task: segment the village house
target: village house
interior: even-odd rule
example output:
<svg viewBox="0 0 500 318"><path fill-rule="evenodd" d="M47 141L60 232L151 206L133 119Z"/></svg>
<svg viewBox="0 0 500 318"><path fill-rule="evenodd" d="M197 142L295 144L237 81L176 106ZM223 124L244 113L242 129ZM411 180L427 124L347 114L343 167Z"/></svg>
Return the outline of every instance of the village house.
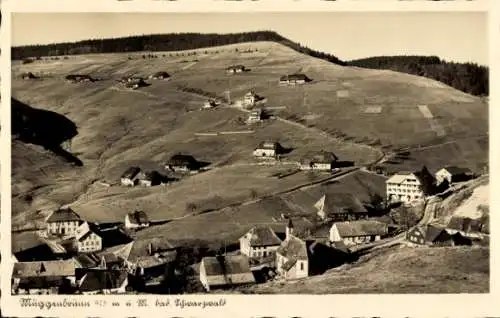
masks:
<svg viewBox="0 0 500 318"><path fill-rule="evenodd" d="M128 250L120 254L125 260L125 263L127 270L130 274L143 279L147 283L148 281L163 277L166 267L176 259L177 255L177 248L165 239L161 237L156 238L138 239L128 244Z"/></svg>
<svg viewBox="0 0 500 318"><path fill-rule="evenodd" d="M250 91L244 95L243 102L244 105L248 107L254 106L258 100L259 101L261 99L254 91Z"/></svg>
<svg viewBox="0 0 500 318"><path fill-rule="evenodd" d="M362 244L378 241L388 235L388 225L382 222L367 220L357 220L359 221L335 222L330 229L330 242L342 242L347 246Z"/></svg>
<svg viewBox="0 0 500 318"><path fill-rule="evenodd" d="M255 277L250 269L248 258L244 255L221 255L213 257L204 257L200 264L200 281L207 292L218 288L229 288L241 285L253 284L256 283Z"/></svg>
<svg viewBox="0 0 500 318"><path fill-rule="evenodd" d="M68 293L75 285L75 262L71 259L66 260L45 261L35 262L18 262L14 263L12 278L12 294L49 294Z"/></svg>
<svg viewBox="0 0 500 318"><path fill-rule="evenodd" d="M125 228L130 229L135 229L140 228L149 227L150 223L149 219L147 215L144 211L136 211L132 213L128 213L125 217Z"/></svg>
<svg viewBox="0 0 500 318"><path fill-rule="evenodd" d="M211 98L212 99L207 100L204 104L202 108L203 109L210 109L216 107L218 104L216 100Z"/></svg>
<svg viewBox="0 0 500 318"><path fill-rule="evenodd" d="M466 181L471 178L472 174L471 170L467 168L462 168L454 166L449 166L443 168L436 172L435 176L437 184L440 184L445 181L450 185L457 182Z"/></svg>
<svg viewBox="0 0 500 318"><path fill-rule="evenodd" d="M303 74L291 74L289 75L285 75L281 77L279 83L282 85L292 85L303 84L311 81L312 80L305 75Z"/></svg>
<svg viewBox="0 0 500 318"><path fill-rule="evenodd" d="M62 208L54 211L50 215L46 220L47 228L47 235L55 235L70 236L74 235L77 229L83 221L78 214L68 207L69 208Z"/></svg>
<svg viewBox="0 0 500 318"><path fill-rule="evenodd" d="M143 79L137 79L133 80L129 80L125 85L126 88L134 90L140 88L140 87L144 87L148 85Z"/></svg>
<svg viewBox="0 0 500 318"><path fill-rule="evenodd" d="M251 258L259 258L274 257L277 250L281 244L281 241L274 231L269 227L254 227L239 239L240 245L240 249L241 253Z"/></svg>
<svg viewBox="0 0 500 318"><path fill-rule="evenodd" d="M290 221L286 228L286 237L276 252L276 265L277 273L286 280L290 280L303 278L309 276L309 259L307 245L305 241L295 236L293 232L293 225Z"/></svg>
<svg viewBox="0 0 500 318"><path fill-rule="evenodd" d="M141 172L137 175L136 179L139 186L149 187L158 185L162 184L164 180L163 181L164 178L159 172L155 171L149 171L145 172Z"/></svg>
<svg viewBox="0 0 500 318"><path fill-rule="evenodd" d="M94 253L88 253L84 254L78 254L73 257L73 259L75 263L75 268L78 269L94 269L101 268L101 258L99 257Z"/></svg>
<svg viewBox="0 0 500 318"><path fill-rule="evenodd" d="M91 270L86 269L78 284L78 289L80 293L85 295L106 294L123 294L126 292L126 288L128 284L128 274L126 271L116 270L90 269Z"/></svg>
<svg viewBox="0 0 500 318"><path fill-rule="evenodd" d="M350 221L368 218L368 211L358 198L352 194L348 193L326 193L313 205L317 212L318 217L322 220L328 220L336 222Z"/></svg>
<svg viewBox="0 0 500 318"><path fill-rule="evenodd" d="M234 65L226 68L226 72L230 74L239 73L245 72L246 70L245 66L243 65Z"/></svg>
<svg viewBox="0 0 500 318"><path fill-rule="evenodd" d="M166 164L165 167L167 169L176 172L186 172L199 170L200 166L199 162L192 156L190 155L177 154L172 156Z"/></svg>
<svg viewBox="0 0 500 318"><path fill-rule="evenodd" d="M137 175L141 172L141 169L138 167L130 167L122 174L121 179L121 184L125 186L134 186L136 183L136 179Z"/></svg>
<svg viewBox="0 0 500 318"><path fill-rule="evenodd" d="M258 146L253 152L253 156L261 158L276 159L278 155L279 155L282 148L280 144L278 142L264 141L266 142L261 142Z"/></svg>
<svg viewBox="0 0 500 318"><path fill-rule="evenodd" d="M38 77L33 74L32 72L26 72L28 73L23 73L21 76L23 80L37 79Z"/></svg>
<svg viewBox="0 0 500 318"><path fill-rule="evenodd" d="M167 80L171 77L170 76L167 72L163 71L159 71L149 76L150 79L163 80Z"/></svg>
<svg viewBox="0 0 500 318"><path fill-rule="evenodd" d="M262 121L262 109L256 109L251 111L247 120L247 124L252 124L257 123Z"/></svg>
<svg viewBox="0 0 500 318"><path fill-rule="evenodd" d="M483 223L480 219L474 219L467 217L456 216L452 216L447 225L446 230L450 235L454 235L458 233L465 238L476 239L482 239L488 232Z"/></svg>
<svg viewBox="0 0 500 318"><path fill-rule="evenodd" d="M11 242L12 240L12 252L15 259L20 262L43 261L62 259L66 257L67 251L55 242L42 237L41 233L33 231L28 232L12 233Z"/></svg>
<svg viewBox="0 0 500 318"><path fill-rule="evenodd" d="M314 170L331 171L334 169L334 165L338 158L331 152L320 150L322 151L311 152L307 153L301 160L300 165L301 170Z"/></svg>
<svg viewBox="0 0 500 318"><path fill-rule="evenodd" d="M413 246L454 246L454 240L452 236L443 228L438 226L432 225L421 225L413 228L408 232L407 237L408 245Z"/></svg>
<svg viewBox="0 0 500 318"><path fill-rule="evenodd" d="M83 222L77 229L75 235L75 239L76 249L78 253L85 253L99 251L102 249L102 239L96 227L92 225L87 222Z"/></svg>
<svg viewBox="0 0 500 318"><path fill-rule="evenodd" d="M65 80L72 83L87 82L89 82L94 81L92 77L88 75L74 74L70 74L65 77Z"/></svg>
<svg viewBox="0 0 500 318"><path fill-rule="evenodd" d="M400 172L390 177L386 182L386 196L388 201L392 203L397 202L408 203L417 202L422 200L430 193L425 193L424 186L427 181L423 177L422 173L418 172ZM432 175L430 177L434 177Z"/></svg>

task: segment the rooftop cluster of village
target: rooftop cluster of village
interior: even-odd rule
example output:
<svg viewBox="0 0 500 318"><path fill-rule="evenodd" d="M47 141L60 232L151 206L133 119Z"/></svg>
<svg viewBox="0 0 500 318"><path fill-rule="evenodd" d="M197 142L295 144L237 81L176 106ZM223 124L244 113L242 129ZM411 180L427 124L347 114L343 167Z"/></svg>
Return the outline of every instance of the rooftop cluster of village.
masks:
<svg viewBox="0 0 500 318"><path fill-rule="evenodd" d="M227 242L229 249L201 253L189 263L181 262L183 246L173 244L161 237L149 238L135 238L136 231L156 225L143 210L128 213L122 223L101 224L85 221L71 208L61 208L52 212L46 220L46 230L35 233L20 233L21 238L13 240L13 252L14 266L12 278L12 293L17 294L79 293L86 294L102 294L146 292L153 290L167 293L174 290L180 275L185 275L187 266L192 269L191 276L199 287L198 291L209 291L261 283L272 280L293 280L319 274L330 268L352 261L356 256L356 249L383 242L406 231L405 244L412 246L443 246L470 245L488 232L487 225L472 219L453 217L447 227L429 224L415 225L408 229L381 221L373 216L370 211L355 195L344 193L324 193L314 205L318 219L323 221L323 227L307 232L295 230L293 217L284 215L281 227L259 226L252 227L235 242ZM426 178L421 172L411 173L399 173L386 180L386 192L388 204L400 203L411 204L428 196L420 187ZM454 167L445 167L432 176L433 183L453 185L471 178L468 170Z"/></svg>
<svg viewBox="0 0 500 318"><path fill-rule="evenodd" d="M111 226L84 221L72 208L62 208L54 211L46 220L46 230L33 235L31 239L19 240L31 242L13 249L14 266L12 292L16 294L67 293L97 294L146 292L152 288L168 293L174 290L187 267L192 269L191 275L204 291L261 283L274 280L294 280L314 275L354 259L359 248L375 244L405 233L405 244L412 246L438 246L471 245L479 237L488 231L488 225L465 219L454 218L447 227L416 223L410 227L387 223L378 218L380 211L374 214L373 209L352 194L324 192L314 203L315 216L323 226L309 231L295 230L293 216L282 215L283 222L275 226L252 227L236 241L226 243L236 248L201 253L186 263L182 245L175 245L160 237L150 239L136 238L136 232L155 225L155 221L149 220L147 211L135 211L127 214L124 220ZM414 172L399 172L386 179L385 197L381 209L386 211L397 205L414 205L456 184L473 178L471 170L455 167L445 167L433 175L426 169ZM169 177L157 171L131 166L121 176L120 183L124 186L153 186L168 183ZM343 168L334 153L323 150L308 153L298 164L299 170L314 170L335 173ZM206 165L188 154L176 154L163 167L166 171L176 174L196 173ZM287 150L279 142L270 140L259 143L252 153L255 158L279 162ZM254 107L266 100L251 90L238 102L250 109L247 123L252 124L262 121L264 111L262 107ZM300 85L312 81L305 74L290 74L279 78L280 85ZM149 85L144 78L131 76L119 80L120 85L133 90ZM67 81L74 83L94 81L89 75L72 74L65 77ZM232 65L225 70L229 74L250 72L244 65ZM221 101L211 97L201 108L206 109L217 107ZM148 77L157 80L170 80L168 72L158 72ZM38 78L31 73L25 73L22 78L31 79Z"/></svg>

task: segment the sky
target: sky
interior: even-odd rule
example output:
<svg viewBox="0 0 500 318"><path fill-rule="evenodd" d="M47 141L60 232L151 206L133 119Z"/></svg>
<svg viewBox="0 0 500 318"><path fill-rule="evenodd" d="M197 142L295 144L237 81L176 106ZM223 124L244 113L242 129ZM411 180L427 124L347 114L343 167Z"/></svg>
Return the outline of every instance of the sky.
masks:
<svg viewBox="0 0 500 318"><path fill-rule="evenodd" d="M488 27L487 14L480 12L308 12L270 13L252 12L250 13L16 13L12 15L12 46L78 41L79 40L147 34L192 32L211 33L231 33L264 30L276 31L283 36L307 46L312 49L333 54L343 60L347 60L380 55L436 55L448 61L465 62L473 62L488 66Z"/></svg>

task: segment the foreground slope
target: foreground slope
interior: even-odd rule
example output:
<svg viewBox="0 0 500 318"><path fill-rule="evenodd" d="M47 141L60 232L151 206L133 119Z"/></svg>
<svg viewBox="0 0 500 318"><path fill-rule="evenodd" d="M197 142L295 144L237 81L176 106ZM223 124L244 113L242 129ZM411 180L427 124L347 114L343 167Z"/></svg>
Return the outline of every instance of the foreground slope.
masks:
<svg viewBox="0 0 500 318"><path fill-rule="evenodd" d="M259 42L174 53L155 53L156 58L148 58L146 53L71 56L67 59L38 61L24 65L13 65L12 96L32 108L54 111L76 124L78 134L73 137L68 151L83 163L83 167L54 166L47 177L52 183L67 182L68 186L43 188L45 183L36 167L46 159L32 149L12 148L21 161L13 162L13 184L27 184L15 193L21 201L26 193L32 194L12 210L21 219L39 219L55 206L69 203L86 219L98 221L118 221L133 209L145 209L155 221L191 217L192 212L185 208L190 204L223 206L248 199L256 193L265 194L282 191L299 184L305 184L319 178L301 173L282 179L270 178L278 170L287 171L286 167L278 168L254 166L250 154L258 142L267 139L278 139L284 146L293 149L286 160L297 160L310 150L333 150L340 159L366 165L377 161L389 148L433 146L420 150L426 154L419 157L417 149L410 164L427 164L430 169L437 169L442 163L443 146L449 163L475 167L487 161L487 105L479 99L428 79L387 71L369 70L340 66L307 56L275 43ZM211 170L165 187L127 189L116 186L103 186L101 182L115 184L124 170L132 165L162 171L164 163L171 155L179 152L193 154L197 159L210 163ZM233 101L252 89L267 99L267 107L280 107L271 111L279 118L257 126L243 126L239 119L248 115L236 109L223 107L209 111L198 110L207 98L191 92L195 89L224 98L228 90ZM146 76L159 70L165 70L172 76L170 81L147 81L152 85L133 91L125 90L116 85L116 79L132 74ZM299 87L278 87L279 76L301 71L313 79L312 83ZM102 80L92 83L71 84L64 81L64 76L73 73L89 74ZM251 71L240 75L228 76L223 69L232 64L245 64ZM254 133L200 136L195 133L239 131L252 129ZM41 80L20 80L20 73L29 71L41 76ZM427 106L427 113L417 106Z"/></svg>

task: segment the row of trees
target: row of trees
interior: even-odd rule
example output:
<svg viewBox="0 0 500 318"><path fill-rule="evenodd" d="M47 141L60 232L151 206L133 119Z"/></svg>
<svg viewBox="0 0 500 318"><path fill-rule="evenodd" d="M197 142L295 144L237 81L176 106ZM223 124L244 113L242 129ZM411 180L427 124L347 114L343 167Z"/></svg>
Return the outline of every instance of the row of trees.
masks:
<svg viewBox="0 0 500 318"><path fill-rule="evenodd" d="M386 69L415 75L427 77L441 82L461 91L478 96L487 96L489 93L489 68L473 63L464 63L446 62L435 56L378 56L350 61L346 64L353 66L376 69Z"/></svg>
<svg viewBox="0 0 500 318"><path fill-rule="evenodd" d="M381 56L355 60L346 62L331 54L313 50L296 42L290 40L272 31L249 32L226 34L178 33L134 36L108 39L97 39L74 42L40 45L21 46L12 48L12 59L17 60L35 59L41 56L64 56L77 54L158 51L177 51L190 50L241 43L264 41L280 43L298 52L328 61L335 64L378 69L387 69L431 78L444 83L464 92L479 96L485 96L489 93L488 89L489 83L488 68L472 63L462 63L446 62L435 56Z"/></svg>

